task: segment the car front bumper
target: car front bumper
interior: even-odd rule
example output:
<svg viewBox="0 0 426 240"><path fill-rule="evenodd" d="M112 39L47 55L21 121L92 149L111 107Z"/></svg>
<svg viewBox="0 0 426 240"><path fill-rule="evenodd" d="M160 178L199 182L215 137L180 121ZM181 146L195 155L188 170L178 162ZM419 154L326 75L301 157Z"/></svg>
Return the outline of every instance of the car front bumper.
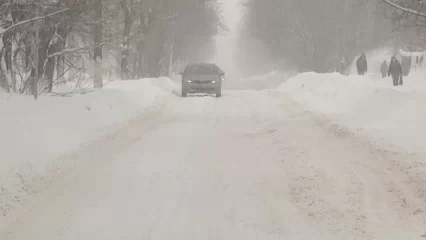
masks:
<svg viewBox="0 0 426 240"><path fill-rule="evenodd" d="M188 93L216 93L221 91L221 84L219 83L184 83L183 82L182 87L183 92Z"/></svg>

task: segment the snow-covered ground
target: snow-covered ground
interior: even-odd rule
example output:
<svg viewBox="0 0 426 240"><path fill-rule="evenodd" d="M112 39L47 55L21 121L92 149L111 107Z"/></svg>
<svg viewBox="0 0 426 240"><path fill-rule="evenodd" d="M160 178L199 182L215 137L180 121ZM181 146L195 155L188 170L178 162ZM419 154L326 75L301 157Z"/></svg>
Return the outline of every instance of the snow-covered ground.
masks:
<svg viewBox="0 0 426 240"><path fill-rule="evenodd" d="M0 169L0 216L6 216L24 203L26 199L49 186L56 178L73 169L79 165L78 156L74 152L85 147L95 140L112 136L120 129L141 116L146 112L156 111L155 107L159 107L170 99L176 91L175 86L170 79L164 78L160 79L146 79L138 81L120 81L109 83L104 90L68 97L43 96L36 102L29 96L0 94L0 144L1 148ZM0 225L6 219L0 217Z"/></svg>
<svg viewBox="0 0 426 240"><path fill-rule="evenodd" d="M349 134L334 126L328 118L308 112L284 94L277 91L227 91L221 99L200 96L174 99L164 106L160 113L131 123L111 138L101 140L79 155L79 160L96 162L46 191L34 206L21 215L0 234L0 239L14 240L33 239L57 240L62 239L183 239L355 239L415 239L424 233L426 218L424 200L425 193L424 172L419 172L423 159L415 155L398 154L380 149Z"/></svg>
<svg viewBox="0 0 426 240"><path fill-rule="evenodd" d="M243 78L245 77L238 77L230 75L231 76L227 76L223 84L223 89L238 90L257 90L274 89L278 87L291 77L297 74L294 72L286 72L274 71L269 73L258 76L254 76Z"/></svg>
<svg viewBox="0 0 426 240"><path fill-rule="evenodd" d="M375 140L388 145L392 143L392 147L405 151L426 153L424 146L426 139L426 112L422 110L426 104L426 86L424 77L426 72L417 72L406 78L404 87L393 87L389 78L384 79L367 76L343 76L337 73L329 74L304 73L290 79L280 87L279 91L283 92L299 102L309 109L326 115L337 123L348 127L360 134L364 134L374 137Z"/></svg>
<svg viewBox="0 0 426 240"><path fill-rule="evenodd" d="M157 79L110 83L105 90L70 98L44 97L37 101L18 96L4 97L0 103L6 107L1 123L2 131L16 131L16 137L2 136L8 160L3 162L8 169L4 170L8 191L2 191L4 201L19 210L0 220L0 239L14 240L35 239L127 239L316 239L387 239L391 240L416 239L426 232L426 165L421 144L425 139L420 133L426 129L420 105L426 102L423 90L413 82L422 80L407 78L404 88L391 88L389 79L331 74L303 73L286 81L282 74L274 73L268 76L252 78L262 83L250 85L253 90L225 90L222 98L199 95L186 98L178 98L179 87L167 79ZM17 194L31 200L21 204L13 197ZM278 89L271 89L265 82L282 83ZM59 178L51 178L52 174L70 172ZM7 101L15 101L15 107L7 107ZM51 186L38 194L39 186ZM19 150L21 144L30 151ZM395 147L387 149L391 142Z"/></svg>

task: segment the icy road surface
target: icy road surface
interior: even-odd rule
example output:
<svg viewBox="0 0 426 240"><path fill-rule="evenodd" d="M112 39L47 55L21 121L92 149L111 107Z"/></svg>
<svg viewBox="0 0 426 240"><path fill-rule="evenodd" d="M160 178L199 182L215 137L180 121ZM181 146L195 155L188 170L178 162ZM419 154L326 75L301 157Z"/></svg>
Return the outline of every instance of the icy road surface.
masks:
<svg viewBox="0 0 426 240"><path fill-rule="evenodd" d="M1 240L26 240L30 239L51 240L119 240L140 240L144 239L163 240L191 240L328 239L358 239L418 239L425 232L426 186L423 180L425 166L420 157L381 150L322 117L305 111L281 93L273 92L236 91L225 93L223 98L204 97L174 98L158 113L141 120L132 122L128 127L112 137L102 140L80 156L81 160L87 163L83 169L43 194L36 204L0 233Z"/></svg>

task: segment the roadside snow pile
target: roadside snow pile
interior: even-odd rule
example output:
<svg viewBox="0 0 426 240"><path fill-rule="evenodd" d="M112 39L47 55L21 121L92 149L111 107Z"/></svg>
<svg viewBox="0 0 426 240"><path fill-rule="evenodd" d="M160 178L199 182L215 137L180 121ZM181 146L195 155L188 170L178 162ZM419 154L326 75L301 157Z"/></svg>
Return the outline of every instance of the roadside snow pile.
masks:
<svg viewBox="0 0 426 240"><path fill-rule="evenodd" d="M421 92L426 93L426 77L425 79L426 73L426 69L420 68L412 68L409 74L409 75L404 77L404 85L402 89L403 90L408 91ZM385 81L389 86L391 83L391 79L389 78L388 77ZM384 82L380 80L379 82Z"/></svg>
<svg viewBox="0 0 426 240"><path fill-rule="evenodd" d="M368 76L343 76L337 73L329 74L303 73L289 80L278 88L278 91L285 92L308 109L315 112L319 112L328 115L338 123L374 137L378 141L382 143L394 145L402 150L413 152L425 152L424 145L426 141L426 113L423 108L426 104L426 97L425 93L408 90L403 87L389 87L384 84L379 84Z"/></svg>
<svg viewBox="0 0 426 240"><path fill-rule="evenodd" d="M167 77L157 79L146 79L131 81L116 81L106 85L104 89L86 94L69 97L60 97L42 96L36 101L30 96L0 94L0 144L1 148L0 159L0 216L4 216L11 212L28 197L45 188L55 175L59 176L63 173L73 168L75 163L59 160L61 156L77 151L82 147L102 136L115 132L131 120L141 116L145 111L161 106L172 96L172 92L176 90L176 86ZM0 227L3 222L0 217Z"/></svg>
<svg viewBox="0 0 426 240"><path fill-rule="evenodd" d="M274 89L283 84L286 80L295 75L295 73L291 72L286 72L274 71L260 76L256 76L245 78L239 78L235 79L231 76L226 77L223 87L226 89L243 90L257 90Z"/></svg>

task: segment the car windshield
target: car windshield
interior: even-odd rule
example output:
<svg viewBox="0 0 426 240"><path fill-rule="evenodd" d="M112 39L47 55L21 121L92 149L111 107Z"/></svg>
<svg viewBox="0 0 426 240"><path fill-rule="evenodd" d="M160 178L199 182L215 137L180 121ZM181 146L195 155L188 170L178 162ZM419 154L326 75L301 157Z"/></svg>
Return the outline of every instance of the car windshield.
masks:
<svg viewBox="0 0 426 240"><path fill-rule="evenodd" d="M199 64L195 65L190 65L185 69L185 73L188 74L217 74L218 72L218 70L216 66L212 64Z"/></svg>

